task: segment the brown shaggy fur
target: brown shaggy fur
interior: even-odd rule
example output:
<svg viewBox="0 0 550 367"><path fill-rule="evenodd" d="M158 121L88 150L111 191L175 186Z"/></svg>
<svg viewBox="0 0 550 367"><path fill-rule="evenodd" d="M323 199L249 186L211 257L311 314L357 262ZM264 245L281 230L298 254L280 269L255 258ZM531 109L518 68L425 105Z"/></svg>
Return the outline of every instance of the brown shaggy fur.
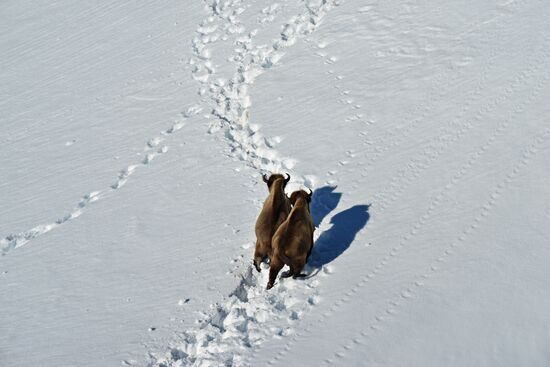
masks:
<svg viewBox="0 0 550 367"><path fill-rule="evenodd" d="M285 264L289 266L290 270L282 274L282 277L296 276L303 276L301 273L311 253L313 246L313 238L314 226L310 211L309 205L312 193L307 194L304 190L300 190L293 193L290 198L291 203L293 207L288 217L279 227L275 233L272 240L272 247L273 251L270 264L269 280L267 285L267 289L273 287L276 278L279 272Z"/></svg>
<svg viewBox="0 0 550 367"><path fill-rule="evenodd" d="M264 203L262 210L259 215L255 227L255 231L257 239L253 263L258 272L261 272L260 263L267 257L271 258L272 252L272 239L273 235L282 222L285 221L291 209L291 205L289 200L284 191L286 185L290 178L290 175L286 178L280 174L272 174L268 179L264 174L264 181L268 185L269 194Z"/></svg>

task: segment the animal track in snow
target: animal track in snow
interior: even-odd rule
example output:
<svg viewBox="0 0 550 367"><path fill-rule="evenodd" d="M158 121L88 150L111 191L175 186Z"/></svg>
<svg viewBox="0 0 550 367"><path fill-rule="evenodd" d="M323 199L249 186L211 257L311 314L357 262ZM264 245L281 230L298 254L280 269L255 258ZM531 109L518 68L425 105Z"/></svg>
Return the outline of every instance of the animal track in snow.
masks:
<svg viewBox="0 0 550 367"><path fill-rule="evenodd" d="M525 109L525 107L535 99L546 84L550 78L550 73L547 73L546 77L540 80L533 92L524 103L519 104L516 108L493 132L478 150L470 155L470 159L458 169L456 173L438 194L434 195L427 210L413 226L407 231L398 244L371 269L354 284L350 286L349 290L336 300L332 305L329 312L323 314L316 320L302 330L294 334L279 353L281 359L298 339L304 339L312 331L311 326L322 323L343 305L351 301L353 295L358 293L360 289L370 283L383 269L402 250L422 228L434 214L434 210L438 207L446 193L458 183L460 179L464 177L466 173L483 155L506 131L510 126ZM395 315L397 307L401 305L398 299L388 303L388 308L374 318L374 323L369 325L366 330L344 342L335 353L334 357L343 358L350 345L357 344L364 344L362 337L368 334L369 330L375 331L379 329L379 324L385 320L384 312L389 315ZM489 211L501 195L505 185L502 180L487 197L491 198L488 203L482 206L479 214L471 224L467 226L456 239L462 243L470 233L479 226L480 220L488 215ZM525 150L520 161L505 177L504 181L508 186L511 181L519 172L520 168L526 165L528 157L537 152L539 146L550 137L550 130L547 130L536 136L529 148ZM399 294L399 298L408 299L415 295L415 289L424 286L425 274L421 278L411 281L411 285L403 288ZM434 264L430 265L431 273L439 270L444 259L453 254L452 248L447 248ZM328 358L325 363L330 364L332 360Z"/></svg>
<svg viewBox="0 0 550 367"><path fill-rule="evenodd" d="M229 23L236 27L240 36L236 38L236 55L230 59L236 63L236 72L231 79L218 78L211 81L213 73L203 74L208 69L212 50L206 53L205 49L209 43L200 34L195 38L192 46L195 56L192 62L195 66L192 72L199 85L199 96L209 96L214 103L213 115L219 118L219 123L212 125L209 132L214 133L222 129L231 149L231 156L242 160L246 165L262 171L286 170L303 185L311 187L315 185L316 177L305 175L298 177L291 171L295 163L294 159L281 157L274 147L281 138L265 138L259 131L259 127L249 121L251 102L249 90L256 77L277 63L283 55L282 50L294 44L298 38L311 33L335 2L323 1L319 3L307 2L306 12L294 17L283 26L280 37L270 46L253 46L254 31L247 33L238 20L239 1L216 1L210 8L214 14L201 23L200 27L212 26L211 30L220 28L216 19L222 19L222 23ZM292 325L308 310L320 301L315 289L317 280L306 280L280 279L269 293L264 290L268 274L266 268L258 277L248 263L247 269L237 287L231 292L227 301L213 305L211 311L207 312L197 327L184 333L179 343L160 356L154 356L150 364L155 366L200 365L229 365L233 366L248 365L243 355L274 336L285 337L293 333ZM225 27L227 40L231 27Z"/></svg>
<svg viewBox="0 0 550 367"><path fill-rule="evenodd" d="M352 296L362 287L369 283L398 253L427 222L429 218L440 203L446 192L455 186L458 182L483 154L496 142L498 137L502 137L505 132L525 109L538 95L550 77L550 72L547 71L545 77L538 81L531 94L513 110L509 116L495 128L485 143L474 153L470 155L470 159L463 165L459 169L442 191L434 196L427 211L402 239L398 246L393 247L389 253L381 259L379 263L365 275L342 296L336 300L330 308L330 313L321 314L321 318L293 335L278 354L281 359L289 351L296 340L306 338L311 331L311 325L321 323L342 305L350 301ZM550 54L546 51L546 47L540 47L538 57L533 58L525 73L520 73L519 77L512 79L511 87L504 88L504 95L509 97L509 93L520 87L518 83L525 82L539 70L540 72ZM346 354L344 350L360 338L356 337L345 343L334 356L340 358ZM406 287L399 296L406 299L411 297L414 293L414 287ZM386 204L379 207L379 212L384 211L391 200L383 198L382 202ZM424 284L419 280L415 280L412 285L418 287ZM494 100L500 103L504 101L501 95ZM378 315L379 321L383 320L383 315ZM516 173L520 168L514 168L512 172ZM450 250L446 250L446 256L450 255ZM495 191L489 196L494 199ZM540 135L535 141L541 142ZM371 325L372 329L376 329L377 325ZM475 229L475 223L470 227ZM496 103L490 105L495 108ZM458 238L464 239L464 235ZM389 308L388 313L393 312ZM401 184L396 187L404 186ZM331 362L329 358L327 363Z"/></svg>
<svg viewBox="0 0 550 367"><path fill-rule="evenodd" d="M539 95L541 91L550 79L550 72L546 71L545 75L536 84L527 98L516 106L509 116L496 127L483 145L475 152L470 155L466 163L461 166L444 187L442 191L434 196L427 210L395 247L385 256L372 271L362 278L351 290L353 292L370 282L393 257L397 256L398 252L415 236L433 214L434 210L441 202L447 191L454 187L472 166L487 152L515 121L520 121L519 117L526 109ZM399 299L407 300L414 297L416 290L425 285L425 280L441 269L446 260L454 254L454 248L464 241L474 230L478 228L482 220L489 215L489 212L501 196L504 190L528 163L531 157L538 152L540 145L550 137L550 129L546 129L534 137L531 144L524 150L519 160L500 182L496 184L487 196L489 198L488 202L481 206L472 223L466 225L458 236L429 267L428 271L410 282L410 284L402 289L397 299L390 301L384 313L394 315L397 309L402 303ZM342 344L337 352L342 357L345 353L346 347L356 340L360 340L369 336L371 332L379 329L379 324L385 320L381 312L374 320L372 324L363 331ZM550 57L550 53L546 51L546 47L542 47L543 52L539 56L537 66L530 68L528 74L533 74L541 69L541 64ZM549 38L546 34L544 45L548 42Z"/></svg>
<svg viewBox="0 0 550 367"><path fill-rule="evenodd" d="M389 320L398 313L400 308L409 300L414 298L429 279L438 273L444 263L454 254L457 247L463 245L466 238L474 232L480 225L484 218L488 217L490 211L495 205L502 194L505 188L509 187L513 180L528 164L533 156L539 151L542 144L550 138L550 129L545 129L534 137L528 147L523 150L518 161L512 166L513 168L493 188L488 196L489 200L479 209L472 222L465 226L456 239L448 244L438 258L428 266L424 273L418 276L402 289L395 298L388 302L387 306L384 310L379 312L368 326L345 341L338 347L333 356L337 358L344 358L351 345L358 344L363 344L376 332L381 329L381 325ZM327 365L331 365L331 358L324 361ZM363 281L368 282L370 278L366 277Z"/></svg>
<svg viewBox="0 0 550 367"><path fill-rule="evenodd" d="M258 126L250 122L250 115L251 99L248 90L258 76L278 63L283 54L284 49L294 44L298 38L311 33L331 6L331 2L321 2L321 5L305 4L308 11L293 18L283 26L279 38L274 41L271 46L262 45L254 46L252 41L255 35L255 30L247 33L244 27L240 27L239 37L235 39L236 55L230 59L236 63L236 73L229 79L220 79L210 82L208 77L200 79L201 86L199 94L204 95L208 93L214 103L213 114L220 119L210 127L210 132L214 133L223 129L230 148L230 154L253 168L268 171L293 170L295 163L293 159L281 157L270 142L270 138L265 137L258 131ZM195 57L192 62L195 66L194 76L206 69L211 56L202 59L200 53L207 45L200 37L196 37L193 46ZM242 26L234 9L235 3L229 2L221 8L225 11L223 19L231 24ZM261 12L269 12L277 8L272 6ZM200 24L215 21L211 17Z"/></svg>
<svg viewBox="0 0 550 367"><path fill-rule="evenodd" d="M126 184L130 176L133 175L138 167L148 165L155 157L168 151L168 146L159 146L164 139L157 136L147 140L145 149L146 155L144 159L139 163L131 164L119 172L118 176L115 182L107 188L84 195L75 208L62 216L53 222L44 224L40 224L26 231L14 234L10 234L0 239L0 250L3 256L10 251L27 244L32 240L58 227L66 222L79 217L92 203L104 198L108 196ZM160 133L164 136L169 136L183 127L186 120L198 114L201 110L200 106L194 105L183 112L181 118L168 129Z"/></svg>
<svg viewBox="0 0 550 367"><path fill-rule="evenodd" d="M212 305L211 311L205 314L202 320L198 320L198 327L183 333L179 336L180 342L169 348L169 352L161 357L154 357L150 364L152 366L205 366L209 365L242 366L248 365L245 361L244 355L252 349L275 336L285 337L292 334L292 324L301 318L303 313L309 311L319 299L314 294L316 282L306 282L289 279L280 280L271 293L256 284L266 284L268 279L268 269L264 266L262 273L257 273L250 265L245 272L236 288L230 294L228 300L222 303Z"/></svg>
<svg viewBox="0 0 550 367"><path fill-rule="evenodd" d="M380 139L375 141L369 140L365 141L366 150L365 155L368 159L366 171L374 168L374 164L381 158L383 153L387 153L391 150L397 150L401 144L407 140L414 128L426 120L429 114L443 98L448 96L448 90L442 90L442 86L451 85L455 85L463 80L463 76L460 72L445 70L434 78L435 81L427 97L422 100L426 101L416 105L408 112L403 114L405 120L384 134ZM499 32L492 31L484 42L486 44L498 44L501 46L491 49L491 53L482 66L481 76L477 82L475 89L469 92L469 96L464 107L463 112L470 108L471 104L479 98L479 94L486 85L488 72L495 67L500 55L500 51L504 50L508 46L498 43L498 38ZM516 11L522 6L526 4L526 1L518 1L513 3ZM513 22L515 18L507 15L506 21L501 23L501 27ZM479 25L477 22L471 24L468 28L473 32L478 31ZM417 117L409 120L409 116L419 115ZM368 176L371 172L366 172L364 176Z"/></svg>
<svg viewBox="0 0 550 367"><path fill-rule="evenodd" d="M545 47L541 47L538 51L537 56L528 63L528 67L513 78L507 86L503 88L501 93L491 101L483 106L473 113L473 117L464 123L460 122L463 118L466 108L462 109L457 116L452 121L442 128L438 137L431 139L430 143L426 145L421 154L412 157L404 166L390 181L384 190L374 197L381 204L376 207L382 209L391 203L397 200L408 184L412 183L415 179L419 177L421 172L425 170L444 152L450 148L451 144L455 144L476 126L473 122L479 124L482 118L489 114L502 104L511 98L516 90L534 77L536 72L541 70L543 64L540 59L548 58L549 54Z"/></svg>
<svg viewBox="0 0 550 367"><path fill-rule="evenodd" d="M274 22L276 16L282 9L281 5L278 3L274 3L262 9L260 16L258 18L258 23L262 24Z"/></svg>
<svg viewBox="0 0 550 367"><path fill-rule="evenodd" d="M102 192L96 191L88 194L84 195L75 208L70 212L59 218L52 223L42 224L36 226L27 231L16 234L12 234L0 239L0 249L3 256L11 250L18 248L26 244L32 240L58 227L66 222L79 217L86 208L92 203L98 200L102 197Z"/></svg>

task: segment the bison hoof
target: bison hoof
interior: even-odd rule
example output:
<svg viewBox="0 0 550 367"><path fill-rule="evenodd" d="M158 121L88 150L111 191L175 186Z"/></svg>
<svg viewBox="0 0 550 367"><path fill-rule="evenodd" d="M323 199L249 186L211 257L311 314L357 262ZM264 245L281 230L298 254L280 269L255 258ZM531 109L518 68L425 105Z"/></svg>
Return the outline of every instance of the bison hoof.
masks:
<svg viewBox="0 0 550 367"><path fill-rule="evenodd" d="M281 274L281 278L287 278L292 276L292 272L289 270L290 271L286 271Z"/></svg>
<svg viewBox="0 0 550 367"><path fill-rule="evenodd" d="M274 284L272 283L268 283L266 289L267 290L271 289L272 288Z"/></svg>
<svg viewBox="0 0 550 367"><path fill-rule="evenodd" d="M258 272L261 272L261 268L259 263L258 262L254 262L253 264L255 268Z"/></svg>

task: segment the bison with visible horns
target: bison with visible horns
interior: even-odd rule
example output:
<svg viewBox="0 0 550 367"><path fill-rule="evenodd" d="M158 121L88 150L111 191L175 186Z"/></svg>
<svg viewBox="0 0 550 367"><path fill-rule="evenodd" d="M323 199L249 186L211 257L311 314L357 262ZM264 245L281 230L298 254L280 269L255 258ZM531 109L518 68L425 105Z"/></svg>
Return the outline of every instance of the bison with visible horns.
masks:
<svg viewBox="0 0 550 367"><path fill-rule="evenodd" d="M287 174L286 178L280 174L273 174L268 178L264 173L263 180L268 185L269 194L265 201L261 211L256 222L255 231L257 239L256 244L253 263L258 272L261 272L260 264L268 256L271 260L272 250L272 239L273 235L277 229L287 218L291 209L291 205L289 199L286 195L284 190L291 177Z"/></svg>
<svg viewBox="0 0 550 367"><path fill-rule="evenodd" d="M314 226L310 211L309 205L311 201L312 192L308 193L302 189L291 194L290 201L293 207L290 213L286 219L277 229L272 239L272 254L270 264L269 280L267 285L267 289L272 288L279 272L286 263L291 269L280 276L284 277L288 277L292 276L296 277L303 276L301 273L311 253L313 246L313 238Z"/></svg>

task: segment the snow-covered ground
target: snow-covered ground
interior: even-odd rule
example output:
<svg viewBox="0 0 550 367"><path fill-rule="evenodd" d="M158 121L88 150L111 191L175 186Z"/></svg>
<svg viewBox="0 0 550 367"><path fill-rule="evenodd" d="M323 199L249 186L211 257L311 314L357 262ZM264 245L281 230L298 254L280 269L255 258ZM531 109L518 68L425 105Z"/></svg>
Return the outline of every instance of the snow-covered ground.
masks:
<svg viewBox="0 0 550 367"><path fill-rule="evenodd" d="M33 2L9 0L0 11L0 297L0 366L550 366L550 149L550 3L542 0L493 0L489 1L227 0L99 3L92 1ZM259 274L250 265L255 242L254 224L267 192L261 173L286 171L292 176L287 192L306 186L315 190L311 208L316 225L315 246L305 279L280 279L273 289L266 291L267 267Z"/></svg>

